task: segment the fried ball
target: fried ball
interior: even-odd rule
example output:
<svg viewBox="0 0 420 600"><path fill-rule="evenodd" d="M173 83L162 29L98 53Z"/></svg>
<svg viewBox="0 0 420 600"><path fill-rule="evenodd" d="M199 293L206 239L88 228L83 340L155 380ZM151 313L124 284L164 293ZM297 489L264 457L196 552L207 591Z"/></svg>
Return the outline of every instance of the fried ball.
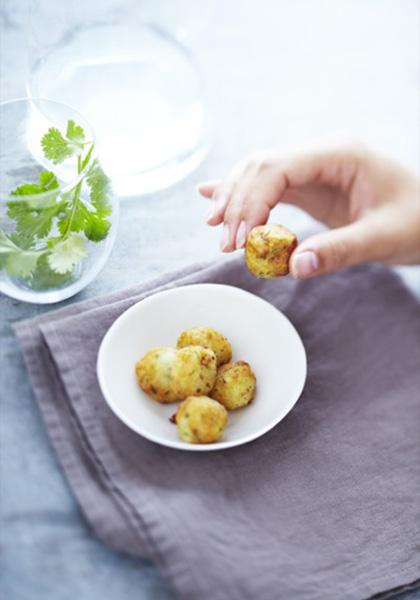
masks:
<svg viewBox="0 0 420 600"><path fill-rule="evenodd" d="M245 260L249 270L257 277L269 279L280 276L289 274L289 260L292 253L297 245L297 238L293 233L283 226L274 224L268 224L253 228L248 235L245 248Z"/></svg>
<svg viewBox="0 0 420 600"><path fill-rule="evenodd" d="M156 400L162 403L167 403L179 400L179 398L175 392L172 385L174 365L177 359L177 352L174 348L164 347L149 350L136 364L135 369L136 376L139 385L144 392Z"/></svg>
<svg viewBox="0 0 420 600"><path fill-rule="evenodd" d="M216 330L208 327L196 327L182 332L179 337L177 343L177 348L181 349L187 346L196 345L211 349L215 353L218 366L225 363L229 362L232 356L232 348L227 338L222 334Z"/></svg>
<svg viewBox="0 0 420 600"><path fill-rule="evenodd" d="M234 410L248 405L254 398L256 387L256 378L249 364L243 361L225 364L218 369L214 387L210 396L222 404L229 410Z"/></svg>
<svg viewBox="0 0 420 600"><path fill-rule="evenodd" d="M206 396L197 396L193 397L188 397L180 404L174 419L177 426L180 438L185 442L194 443L210 443L218 441L222 435L228 423L228 417L226 409L218 402Z"/></svg>
<svg viewBox="0 0 420 600"><path fill-rule="evenodd" d="M183 399L189 396L198 396L208 394L213 387L215 381L217 368L216 363L216 355L212 350L199 346L188 346L177 351L177 357L174 365L172 386L174 391L179 398Z"/></svg>

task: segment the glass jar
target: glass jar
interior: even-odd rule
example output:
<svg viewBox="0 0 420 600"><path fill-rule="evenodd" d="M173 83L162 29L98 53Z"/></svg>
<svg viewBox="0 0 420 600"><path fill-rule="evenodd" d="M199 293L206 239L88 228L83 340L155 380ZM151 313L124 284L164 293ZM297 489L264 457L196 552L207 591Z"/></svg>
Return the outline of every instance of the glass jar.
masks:
<svg viewBox="0 0 420 600"><path fill-rule="evenodd" d="M95 130L98 154L104 167L112 179L115 192L120 196L137 196L170 186L190 173L202 160L209 149L209 124L205 107L204 87L200 71L193 56L185 46L160 27L143 21L144 13L137 3L108 1L98 9L98 3L87 0L78 0L65 6L44 0L33 0L29 21L31 54L30 77L28 83L29 95L48 98L71 105L85 115Z"/></svg>
<svg viewBox="0 0 420 600"><path fill-rule="evenodd" d="M89 284L104 266L114 243L118 213L118 204L112 193L110 182L98 162L93 131L83 116L66 105L48 100L24 98L0 103L0 292L23 301L38 303L53 303L72 296Z"/></svg>

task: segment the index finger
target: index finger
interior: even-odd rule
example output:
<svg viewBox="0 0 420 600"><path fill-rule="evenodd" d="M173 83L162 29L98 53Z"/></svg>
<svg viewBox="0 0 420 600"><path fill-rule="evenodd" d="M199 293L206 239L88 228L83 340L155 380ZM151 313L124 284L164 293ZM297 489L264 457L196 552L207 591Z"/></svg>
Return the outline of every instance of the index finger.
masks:
<svg viewBox="0 0 420 600"><path fill-rule="evenodd" d="M197 185L197 189L200 194L205 197L211 199L217 187L220 183L220 180L214 180L212 181L200 183Z"/></svg>

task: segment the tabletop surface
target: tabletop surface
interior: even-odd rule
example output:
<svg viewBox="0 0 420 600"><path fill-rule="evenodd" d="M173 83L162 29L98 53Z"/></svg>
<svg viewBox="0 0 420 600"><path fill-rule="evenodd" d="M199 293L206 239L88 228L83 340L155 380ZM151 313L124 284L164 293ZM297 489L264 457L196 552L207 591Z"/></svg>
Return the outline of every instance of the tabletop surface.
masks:
<svg viewBox="0 0 420 600"><path fill-rule="evenodd" d="M128 19L133 10L176 34L194 52L200 64L208 90L208 101L214 124L214 138L211 153L195 173L168 190L122 202L119 234L111 258L97 279L88 288L64 304L115 291L195 261L217 257L219 232L204 225L207 204L195 193L196 182L224 175L228 168L254 150L274 146L283 149L315 139L339 135L359 139L394 156L410 168L420 168L419 5L415 0L340 0L336 2L317 0L284 1L218 0L201 4L191 0L128 2L118 2L119 18ZM32 393L11 323L55 309L21 303L0 295L0 401L1 480L0 501L2 524L2 573L4 597L16 600L125 599L168 599L173 597L153 565L111 552L97 541L84 521L52 451ZM0 9L0 87L1 101L25 95L25 84L28 74L27 0L3 0ZM279 220L298 232L313 224L299 210L284 206L277 208ZM53 26L54 0L33 0L38 18ZM404 275L415 287L419 271L404 269ZM91 8L96 4L88 0L69 4ZM106 8L117 5L116 0L105 0ZM416 591L400 597L420 598ZM72 16L69 12L67 24L70 28Z"/></svg>

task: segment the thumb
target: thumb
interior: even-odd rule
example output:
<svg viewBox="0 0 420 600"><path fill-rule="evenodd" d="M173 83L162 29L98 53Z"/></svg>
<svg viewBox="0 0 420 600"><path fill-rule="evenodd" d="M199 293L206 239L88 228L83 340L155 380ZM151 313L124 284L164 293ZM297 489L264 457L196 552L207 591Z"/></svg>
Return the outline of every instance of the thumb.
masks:
<svg viewBox="0 0 420 600"><path fill-rule="evenodd" d="M304 279L315 276L330 273L359 263L382 259L378 251L383 245L376 239L375 230L369 221L359 221L343 227L315 235L303 241L296 249L290 258L290 270L293 276L298 279Z"/></svg>

